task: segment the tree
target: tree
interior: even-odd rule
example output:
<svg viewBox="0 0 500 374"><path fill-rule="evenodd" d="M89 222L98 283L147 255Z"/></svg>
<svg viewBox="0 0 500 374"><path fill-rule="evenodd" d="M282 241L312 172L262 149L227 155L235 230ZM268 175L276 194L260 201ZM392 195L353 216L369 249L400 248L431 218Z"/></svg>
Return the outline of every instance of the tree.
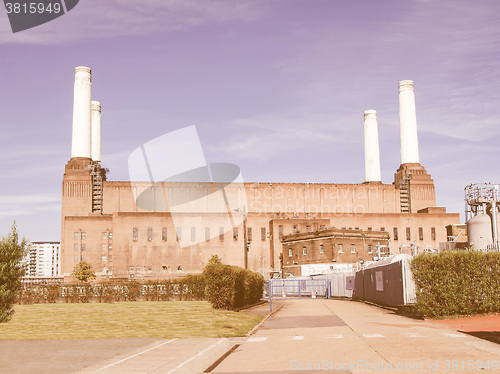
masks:
<svg viewBox="0 0 500 374"><path fill-rule="evenodd" d="M13 306L18 293L21 287L21 278L25 272L25 266L22 262L23 257L28 253L28 242L24 237L20 242L15 221L14 222L11 231L7 236L0 238L0 322L7 322L11 317L14 311Z"/></svg>
<svg viewBox="0 0 500 374"><path fill-rule="evenodd" d="M70 274L73 278L80 282L86 283L90 281L91 280L96 278L95 273L92 268L92 265L89 263L84 261L80 261L75 267L73 273Z"/></svg>

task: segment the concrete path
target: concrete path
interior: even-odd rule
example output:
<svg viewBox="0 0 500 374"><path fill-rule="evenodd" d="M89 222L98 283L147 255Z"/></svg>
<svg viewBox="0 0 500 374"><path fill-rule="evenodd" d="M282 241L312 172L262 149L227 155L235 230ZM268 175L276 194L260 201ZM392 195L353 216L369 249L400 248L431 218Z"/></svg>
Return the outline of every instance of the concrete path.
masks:
<svg viewBox="0 0 500 374"><path fill-rule="evenodd" d="M284 308L268 321L251 337L215 368L214 373L279 373L336 371L340 373L370 373L398 371L404 373L464 373L479 372L481 366L489 365L491 372L500 372L500 346L456 331L431 322L410 319L381 308L355 302L334 300L291 300L286 302Z"/></svg>

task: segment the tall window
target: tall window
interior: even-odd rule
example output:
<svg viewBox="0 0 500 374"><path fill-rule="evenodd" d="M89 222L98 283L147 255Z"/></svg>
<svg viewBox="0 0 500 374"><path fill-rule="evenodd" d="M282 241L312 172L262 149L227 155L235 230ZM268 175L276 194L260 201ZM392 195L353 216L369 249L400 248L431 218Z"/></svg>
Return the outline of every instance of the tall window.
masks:
<svg viewBox="0 0 500 374"><path fill-rule="evenodd" d="M196 241L196 227L191 227L191 241Z"/></svg>
<svg viewBox="0 0 500 374"><path fill-rule="evenodd" d="M432 240L436 240L436 231L435 227L432 227L431 230L431 238Z"/></svg>
<svg viewBox="0 0 500 374"><path fill-rule="evenodd" d="M419 240L423 240L424 239L423 228L421 227L419 227Z"/></svg>
<svg viewBox="0 0 500 374"><path fill-rule="evenodd" d="M209 227L205 227L205 241L211 240L210 239L210 229Z"/></svg>
<svg viewBox="0 0 500 374"><path fill-rule="evenodd" d="M311 225L307 225L306 228L306 232L311 232Z"/></svg>
<svg viewBox="0 0 500 374"><path fill-rule="evenodd" d="M261 227L261 241L265 241L266 239L266 229L265 227Z"/></svg>
<svg viewBox="0 0 500 374"><path fill-rule="evenodd" d="M219 227L219 241L222 241L220 242L224 241L224 227Z"/></svg>
<svg viewBox="0 0 500 374"><path fill-rule="evenodd" d="M411 240L411 231L410 227L407 227L406 230L406 240L409 241Z"/></svg>
<svg viewBox="0 0 500 374"><path fill-rule="evenodd" d="M152 241L153 239L153 231L152 227L149 227L147 231L147 239L148 241Z"/></svg>
<svg viewBox="0 0 500 374"><path fill-rule="evenodd" d="M355 244L351 244L351 253L356 253L356 248Z"/></svg>
<svg viewBox="0 0 500 374"><path fill-rule="evenodd" d="M303 248L303 256L307 256L307 248L305 245Z"/></svg>
<svg viewBox="0 0 500 374"><path fill-rule="evenodd" d="M176 229L176 233L177 241L181 241L182 237L182 229L181 227L177 227Z"/></svg>
<svg viewBox="0 0 500 374"><path fill-rule="evenodd" d="M372 253L373 251L373 246L372 245L368 245L368 253Z"/></svg>
<svg viewBox="0 0 500 374"><path fill-rule="evenodd" d="M138 230L137 228L133 228L133 241L137 241L138 239Z"/></svg>
<svg viewBox="0 0 500 374"><path fill-rule="evenodd" d="M395 227L393 229L393 238L396 242L398 239L398 229L399 228Z"/></svg>
<svg viewBox="0 0 500 374"><path fill-rule="evenodd" d="M233 240L236 241L238 240L238 227L234 227L233 230Z"/></svg>
<svg viewBox="0 0 500 374"><path fill-rule="evenodd" d="M280 224L278 228L279 232L279 239L281 239L283 235L283 226L281 225Z"/></svg>
<svg viewBox="0 0 500 374"><path fill-rule="evenodd" d="M293 225L293 229L292 233L295 234L296 234L298 230L298 226L297 225Z"/></svg>
<svg viewBox="0 0 500 374"><path fill-rule="evenodd" d="M167 241L168 236L167 235L167 228L163 227L165 228L162 228L162 241Z"/></svg>
<svg viewBox="0 0 500 374"><path fill-rule="evenodd" d="M343 245L344 244L340 243L338 245L338 253L343 253Z"/></svg>
<svg viewBox="0 0 500 374"><path fill-rule="evenodd" d="M324 254L324 246L325 245L321 244L319 246L319 252L320 254Z"/></svg>
<svg viewBox="0 0 500 374"><path fill-rule="evenodd" d="M289 257L291 258L293 254L293 252L292 248L289 248Z"/></svg>
<svg viewBox="0 0 500 374"><path fill-rule="evenodd" d="M247 239L248 241L252 241L252 228L250 227L248 228L247 229Z"/></svg>

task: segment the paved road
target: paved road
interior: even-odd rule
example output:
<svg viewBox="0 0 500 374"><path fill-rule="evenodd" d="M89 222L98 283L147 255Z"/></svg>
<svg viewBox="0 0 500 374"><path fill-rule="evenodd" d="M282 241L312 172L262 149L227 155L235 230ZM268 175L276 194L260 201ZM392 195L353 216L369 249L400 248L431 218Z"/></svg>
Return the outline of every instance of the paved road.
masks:
<svg viewBox="0 0 500 374"><path fill-rule="evenodd" d="M283 309L272 318L215 369L213 373L250 373L254 372L267 373L304 372L308 370L319 372L329 370L346 373L384 373L388 372L413 373L464 373L479 372L480 364L498 367L496 372L500 373L500 346L456 331L434 323L406 318L377 307L349 301L319 300L293 300L286 303Z"/></svg>
<svg viewBox="0 0 500 374"><path fill-rule="evenodd" d="M174 374L211 372L216 373L300 373L311 372L364 373L472 373L483 372L500 373L500 345L479 339L438 324L399 316L390 311L348 300L287 300L282 309L269 319L251 337L223 339L142 339L28 342L0 341L0 371L12 373L101 373L105 374L128 373ZM490 371L477 370L488 363ZM226 353L227 357L217 362Z"/></svg>

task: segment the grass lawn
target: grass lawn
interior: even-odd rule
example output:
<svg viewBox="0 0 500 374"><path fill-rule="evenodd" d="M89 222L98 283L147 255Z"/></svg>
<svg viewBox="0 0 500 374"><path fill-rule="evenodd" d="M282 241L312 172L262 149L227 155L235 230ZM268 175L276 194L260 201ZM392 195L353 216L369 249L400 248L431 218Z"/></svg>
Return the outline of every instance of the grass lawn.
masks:
<svg viewBox="0 0 500 374"><path fill-rule="evenodd" d="M139 338L150 337L173 338L206 337L226 337L243 336L258 323L262 320L262 316L226 311L214 310L207 301L177 301L155 302L121 302L109 304L103 303L73 304L48 304L16 305L14 315L10 322L0 324L0 339L73 339L116 338Z"/></svg>

